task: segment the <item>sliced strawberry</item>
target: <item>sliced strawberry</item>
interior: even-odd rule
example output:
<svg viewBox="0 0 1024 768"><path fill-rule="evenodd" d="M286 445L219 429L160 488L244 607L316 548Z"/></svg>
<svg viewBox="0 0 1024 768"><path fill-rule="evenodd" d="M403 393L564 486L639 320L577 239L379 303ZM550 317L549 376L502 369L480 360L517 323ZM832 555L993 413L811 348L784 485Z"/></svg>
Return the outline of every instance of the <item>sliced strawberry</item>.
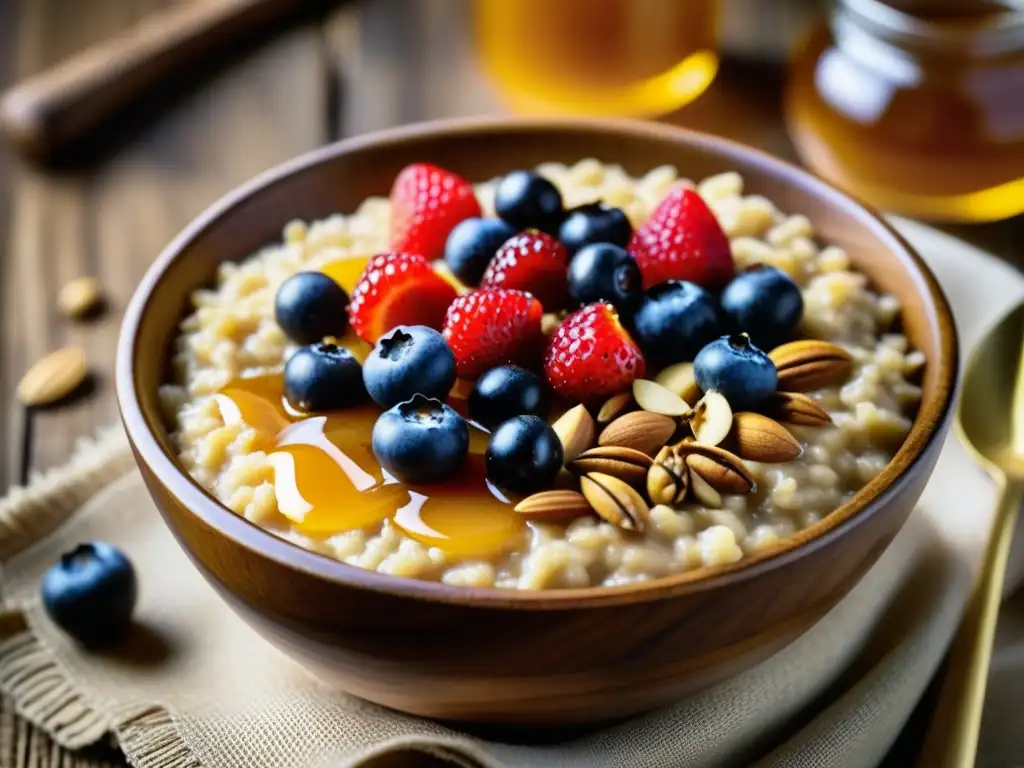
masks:
<svg viewBox="0 0 1024 768"><path fill-rule="evenodd" d="M457 294L451 284L435 273L423 256L406 253L387 253L374 256L368 263L352 293L349 308L349 321L356 335L373 345L382 334L398 325L424 325L437 329L441 328L448 307Z"/></svg>
<svg viewBox="0 0 1024 768"><path fill-rule="evenodd" d="M671 280L689 281L712 290L724 286L735 274L729 240L714 215L700 196L693 189L676 189L669 193L655 209L646 222L633 233L627 250L632 254L640 269L645 288Z"/></svg>
<svg viewBox="0 0 1024 768"><path fill-rule="evenodd" d="M553 237L534 229L528 229L512 237L500 247L486 269L480 283L481 288L497 287L528 291L538 298L546 310L553 311L565 306L568 294L567 283L568 258L564 246Z"/></svg>
<svg viewBox="0 0 1024 768"><path fill-rule="evenodd" d="M449 307L442 332L455 355L458 375L463 378L473 379L493 367L508 363L529 365L537 360L543 345L543 337L541 331L542 305L536 298L522 291L506 289L481 289L459 296Z"/></svg>
<svg viewBox="0 0 1024 768"><path fill-rule="evenodd" d="M414 163L403 169L395 179L390 195L391 211L391 250L419 254L430 260L441 258L448 235L457 224L467 218L481 215L481 210L471 184L456 174L428 163Z"/></svg>
<svg viewBox="0 0 1024 768"><path fill-rule="evenodd" d="M549 385L564 397L574 402L592 402L629 388L633 380L644 375L645 361L639 348L622 325L614 308L608 303L596 303L585 307L567 317L552 335L544 356L544 371Z"/></svg>

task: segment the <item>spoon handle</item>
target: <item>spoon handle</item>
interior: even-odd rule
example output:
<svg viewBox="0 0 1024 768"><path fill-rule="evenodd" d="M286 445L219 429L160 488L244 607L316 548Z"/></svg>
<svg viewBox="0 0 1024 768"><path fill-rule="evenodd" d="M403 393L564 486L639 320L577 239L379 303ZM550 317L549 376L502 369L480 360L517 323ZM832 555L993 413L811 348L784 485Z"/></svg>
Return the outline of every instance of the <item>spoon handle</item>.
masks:
<svg viewBox="0 0 1024 768"><path fill-rule="evenodd" d="M1002 480L993 527L978 578L950 651L947 672L940 691L935 713L928 731L918 765L930 768L969 768L974 766L994 636L998 617L1008 556L1020 506L1024 496L1024 484Z"/></svg>

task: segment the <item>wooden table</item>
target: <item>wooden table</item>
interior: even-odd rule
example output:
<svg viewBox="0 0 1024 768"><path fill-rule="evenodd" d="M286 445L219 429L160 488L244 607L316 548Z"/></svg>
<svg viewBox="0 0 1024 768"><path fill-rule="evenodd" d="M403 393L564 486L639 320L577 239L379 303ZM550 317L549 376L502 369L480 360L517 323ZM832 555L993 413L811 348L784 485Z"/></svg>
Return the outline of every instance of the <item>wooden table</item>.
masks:
<svg viewBox="0 0 1024 768"><path fill-rule="evenodd" d="M96 148L101 159L84 168L56 173L29 168L0 151L0 492L17 480L21 415L13 394L18 378L34 360L65 343L84 347L97 375L95 392L69 407L38 415L30 466L37 472L65 462L77 439L117 420L111 376L120 314L145 268L178 230L218 196L259 171L335 137L423 119L502 111L502 105L474 64L465 3L458 0L368 0L343 5L323 19L298 26L242 56L188 92L131 120L121 139ZM0 0L0 88L122 29L168 0ZM731 136L789 158L794 156L780 119L781 71L779 65L728 60L710 94L669 120ZM101 749L93 761L67 755L0 704L0 767L118 765L115 753ZM90 324L71 324L56 310L55 297L65 281L80 275L97 275L109 293L110 311ZM1020 220L957 232L1009 257ZM1017 234L1018 255L1024 260L1024 238Z"/></svg>

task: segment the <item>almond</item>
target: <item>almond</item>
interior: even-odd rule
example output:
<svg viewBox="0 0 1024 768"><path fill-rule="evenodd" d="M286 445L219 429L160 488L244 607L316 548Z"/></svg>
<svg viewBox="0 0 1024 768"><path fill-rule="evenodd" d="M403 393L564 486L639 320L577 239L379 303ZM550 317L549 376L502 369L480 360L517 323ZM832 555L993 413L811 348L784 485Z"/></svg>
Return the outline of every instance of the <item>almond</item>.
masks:
<svg viewBox="0 0 1024 768"><path fill-rule="evenodd" d="M600 473L593 473L581 477L581 491L595 512L604 520L623 529L638 532L642 531L649 511L647 504L636 490L626 483L614 477Z"/></svg>
<svg viewBox="0 0 1024 768"><path fill-rule="evenodd" d="M769 356L775 365L778 373L778 388L783 391L806 392L841 383L847 378L852 367L852 357L848 351L834 344L818 340L802 340L784 344L772 350Z"/></svg>
<svg viewBox="0 0 1024 768"><path fill-rule="evenodd" d="M684 458L686 464L692 472L698 475L720 493L740 495L752 492L756 486L754 480L740 457L720 447L710 446L695 442L684 442L673 447L673 451Z"/></svg>
<svg viewBox="0 0 1024 768"><path fill-rule="evenodd" d="M637 404L646 411L672 417L684 416L690 413L691 407L680 397L656 382L644 379L636 379L632 385L632 394Z"/></svg>
<svg viewBox="0 0 1024 768"><path fill-rule="evenodd" d="M689 484L689 473L685 466L667 445L659 452L647 473L646 486L648 497L653 504L677 505L684 501Z"/></svg>
<svg viewBox="0 0 1024 768"><path fill-rule="evenodd" d="M85 318L97 312L104 304L103 290L99 280L93 277L78 277L65 284L58 296L58 305L64 314L72 318Z"/></svg>
<svg viewBox="0 0 1024 768"><path fill-rule="evenodd" d="M584 452L566 466L570 471L580 476L596 472L610 475L638 487L642 486L652 463L651 457L637 450L620 446L599 446Z"/></svg>
<svg viewBox="0 0 1024 768"><path fill-rule="evenodd" d="M610 397L600 408L597 415L597 423L601 425L607 424L626 412L632 409L634 402L632 391L628 390Z"/></svg>
<svg viewBox="0 0 1024 768"><path fill-rule="evenodd" d="M585 407L581 404L568 410L557 419L552 426L562 443L564 455L564 461L566 465L593 445L595 434L595 425L592 417Z"/></svg>
<svg viewBox="0 0 1024 768"><path fill-rule="evenodd" d="M666 367L654 378L655 382L661 385L688 403L695 403L701 396L700 390L696 383L693 362L683 362Z"/></svg>
<svg viewBox="0 0 1024 768"><path fill-rule="evenodd" d="M789 392L776 392L766 402L762 409L766 415L780 422L803 426L812 426L816 427L825 426L831 423L831 417L814 399L803 393Z"/></svg>
<svg viewBox="0 0 1024 768"><path fill-rule="evenodd" d="M694 497L702 504L711 508L720 508L723 504L723 500L721 494L708 483L696 472L689 471L689 484Z"/></svg>
<svg viewBox="0 0 1024 768"><path fill-rule="evenodd" d="M696 441L709 445L717 445L723 441L729 433L733 419L732 410L726 398L718 392L710 391L697 402L689 419L690 426Z"/></svg>
<svg viewBox="0 0 1024 768"><path fill-rule="evenodd" d="M773 463L789 461L798 457L802 452L801 445L787 429L777 422L761 414L749 412L742 412L734 415L731 435L737 450L737 455L746 460Z"/></svg>
<svg viewBox="0 0 1024 768"><path fill-rule="evenodd" d="M76 347L67 347L52 352L38 361L24 374L17 387L17 397L24 406L33 407L51 405L69 396L85 382L89 373L84 350Z"/></svg>
<svg viewBox="0 0 1024 768"><path fill-rule="evenodd" d="M635 411L619 417L606 426L599 435L598 444L602 446L620 446L637 450L652 456L666 443L676 430L676 422L669 417L645 411Z"/></svg>
<svg viewBox="0 0 1024 768"><path fill-rule="evenodd" d="M573 519L582 516L592 514L593 510L583 495L575 491L569 490L550 490L533 494L520 501L514 508L523 518L531 520L548 521Z"/></svg>

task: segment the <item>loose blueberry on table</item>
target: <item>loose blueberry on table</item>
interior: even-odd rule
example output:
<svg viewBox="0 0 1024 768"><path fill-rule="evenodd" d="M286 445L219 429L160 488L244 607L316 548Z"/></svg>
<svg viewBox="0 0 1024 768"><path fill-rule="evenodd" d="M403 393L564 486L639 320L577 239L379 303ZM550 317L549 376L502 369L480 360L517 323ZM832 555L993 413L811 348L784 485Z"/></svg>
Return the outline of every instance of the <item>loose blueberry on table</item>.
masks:
<svg viewBox="0 0 1024 768"><path fill-rule="evenodd" d="M723 495L751 493L756 487L744 461L784 462L799 454L801 442L783 425L824 426L830 417L815 400L799 391L777 392L782 377L795 390L839 382L850 371L848 352L824 342L786 344L766 355L755 341L788 339L797 331L804 307L800 290L785 274L769 267L736 272L728 239L699 193L686 187L672 190L635 232L624 212L597 200L564 213L561 194L551 182L533 171L513 171L498 182L493 202L498 218L485 216L468 181L438 166L416 164L400 172L392 190L392 251L370 256L349 298L328 276L304 271L282 284L276 302L278 323L299 347L283 368L283 394L303 414L280 410L271 384L236 382L226 389L241 412L272 432L274 465L292 485L297 501L280 508L302 530L319 536L389 519L407 535L467 556L509 545L533 522L563 522L587 513L637 535L652 504L720 506ZM354 467L341 472L321 460L327 444ZM435 272L434 261L442 257L461 285ZM346 492L308 486L309 482L355 485ZM803 375L809 359L816 377Z"/></svg>
<svg viewBox="0 0 1024 768"><path fill-rule="evenodd" d="M63 555L43 576L41 585L42 601L47 614L56 625L84 646L91 649L102 649L115 643L125 635L130 625L137 598L137 588L135 571L129 559L113 545L98 541L81 544Z"/></svg>

